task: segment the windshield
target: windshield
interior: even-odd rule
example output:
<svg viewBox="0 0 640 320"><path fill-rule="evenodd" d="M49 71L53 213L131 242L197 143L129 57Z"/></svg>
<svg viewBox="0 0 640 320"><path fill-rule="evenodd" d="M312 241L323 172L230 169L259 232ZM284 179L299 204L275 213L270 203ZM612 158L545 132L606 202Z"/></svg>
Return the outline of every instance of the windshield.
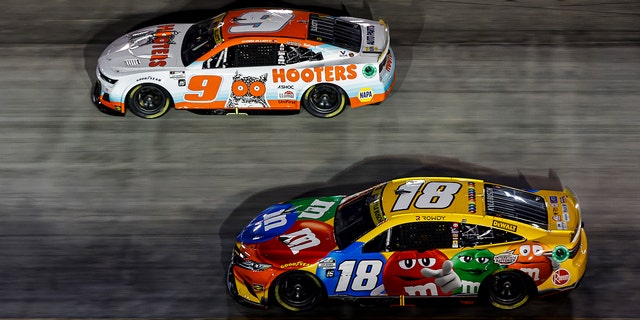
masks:
<svg viewBox="0 0 640 320"><path fill-rule="evenodd" d="M182 61L185 66L189 65L223 41L220 30L224 16L224 14L221 14L212 18L204 20L193 25L186 31L181 51L182 53Z"/></svg>
<svg viewBox="0 0 640 320"><path fill-rule="evenodd" d="M360 237L372 230L381 222L385 220L384 216L381 210L380 199L381 187L375 187L359 193L358 193L344 199L343 203L339 208L335 216L334 224L336 243L340 249L344 249Z"/></svg>

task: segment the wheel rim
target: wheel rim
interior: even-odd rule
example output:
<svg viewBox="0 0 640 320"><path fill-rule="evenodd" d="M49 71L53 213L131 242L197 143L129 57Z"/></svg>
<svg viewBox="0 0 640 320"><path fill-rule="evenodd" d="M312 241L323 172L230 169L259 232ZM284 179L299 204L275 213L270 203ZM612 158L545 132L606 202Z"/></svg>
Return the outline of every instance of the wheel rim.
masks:
<svg viewBox="0 0 640 320"><path fill-rule="evenodd" d="M320 294L320 289L315 281L311 277L301 274L296 274L287 277L280 282L278 289L279 289L278 296L283 303L286 304L285 307L290 307L303 309L312 306L317 300Z"/></svg>
<svg viewBox="0 0 640 320"><path fill-rule="evenodd" d="M160 111L165 107L166 99L164 92L160 89L156 87L150 86L143 86L136 94L134 100L138 110L143 113L149 115L158 113Z"/></svg>
<svg viewBox="0 0 640 320"><path fill-rule="evenodd" d="M337 88L332 86L322 85L314 88L310 95L310 101L313 109L320 113L327 114L335 111L339 109L342 103L342 96Z"/></svg>
<svg viewBox="0 0 640 320"><path fill-rule="evenodd" d="M496 303L501 305L508 306L516 305L524 300L528 297L528 294L525 281L522 277L512 272L503 272L495 275L492 282L491 293L491 300Z"/></svg>

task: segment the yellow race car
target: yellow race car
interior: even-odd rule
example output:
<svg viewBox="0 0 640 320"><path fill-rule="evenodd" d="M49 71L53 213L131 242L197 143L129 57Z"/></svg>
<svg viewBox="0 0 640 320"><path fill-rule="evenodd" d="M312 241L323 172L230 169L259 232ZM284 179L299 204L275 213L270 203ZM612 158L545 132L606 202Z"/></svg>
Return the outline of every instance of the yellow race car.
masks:
<svg viewBox="0 0 640 320"><path fill-rule="evenodd" d="M480 298L501 309L512 309L523 305L533 296L548 295L576 288L585 273L587 258L587 238L583 227L578 200L568 188L560 187L547 189L517 188L470 178L433 177L412 177L388 181L352 195L297 199L276 204L264 210L239 233L228 272L228 290L237 300L248 305L266 307L275 304L292 311L309 310L326 298L394 298L402 305L406 298L429 297L454 297L470 300Z"/></svg>

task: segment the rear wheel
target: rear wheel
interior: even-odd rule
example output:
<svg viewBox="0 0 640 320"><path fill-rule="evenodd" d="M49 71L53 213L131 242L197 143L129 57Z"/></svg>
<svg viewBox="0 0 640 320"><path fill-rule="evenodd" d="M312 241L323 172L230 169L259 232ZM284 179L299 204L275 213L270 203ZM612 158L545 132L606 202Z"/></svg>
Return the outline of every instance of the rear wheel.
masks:
<svg viewBox="0 0 640 320"><path fill-rule="evenodd" d="M131 112L140 117L148 119L158 118L166 113L172 105L172 101L170 95L160 86L153 84L140 84L132 89L127 96L127 105Z"/></svg>
<svg viewBox="0 0 640 320"><path fill-rule="evenodd" d="M505 270L493 274L488 277L486 289L488 290L487 294L489 302L494 306L501 309L515 309L525 304L529 299L531 295L531 289L532 287L530 278L525 274L517 271Z"/></svg>
<svg viewBox="0 0 640 320"><path fill-rule="evenodd" d="M276 280L274 291L275 298L279 305L288 310L293 311L303 311L311 309L320 303L324 296L324 290L322 285L318 279L313 275L307 272L299 271L286 273Z"/></svg>
<svg viewBox="0 0 640 320"><path fill-rule="evenodd" d="M334 85L324 83L315 85L308 89L303 96L302 103L306 111L317 117L324 118L329 118L334 117L344 111L347 101L346 96L340 88Z"/></svg>

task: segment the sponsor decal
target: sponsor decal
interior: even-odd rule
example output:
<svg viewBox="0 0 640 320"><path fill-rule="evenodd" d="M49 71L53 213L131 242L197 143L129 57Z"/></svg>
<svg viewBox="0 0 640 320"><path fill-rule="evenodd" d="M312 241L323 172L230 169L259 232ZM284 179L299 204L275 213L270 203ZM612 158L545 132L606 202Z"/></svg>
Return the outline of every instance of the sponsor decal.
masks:
<svg viewBox="0 0 640 320"><path fill-rule="evenodd" d="M159 78L158 78L151 76L144 76L146 77L142 77L135 80L138 82L143 81L153 81L159 82L163 81Z"/></svg>
<svg viewBox="0 0 640 320"><path fill-rule="evenodd" d="M517 226L512 224L507 223L495 220L494 220L492 224L492 226L502 229L504 229L512 232L516 232L517 230Z"/></svg>
<svg viewBox="0 0 640 320"><path fill-rule="evenodd" d="M310 228L304 228L304 229L291 233L282 235L277 239L285 244L291 251L293 255L297 254L302 250L308 249L320 245L321 241L317 237Z"/></svg>
<svg viewBox="0 0 640 320"><path fill-rule="evenodd" d="M473 182L468 182L468 212L471 213L476 213L476 194L475 183Z"/></svg>
<svg viewBox="0 0 640 320"><path fill-rule="evenodd" d="M310 203L308 207L301 212L298 218L303 219L320 219L337 203L334 201L324 201L319 199L315 199L312 203Z"/></svg>
<svg viewBox="0 0 640 320"><path fill-rule="evenodd" d="M150 31L135 33L130 36L131 45L130 48L134 49L144 45L152 44L151 56L150 58L149 67L162 67L167 64L166 60L169 53L171 44L175 44L174 39L178 32L174 30L174 24L170 24L157 26L156 31Z"/></svg>
<svg viewBox="0 0 640 320"><path fill-rule="evenodd" d="M447 216L416 216L416 221L443 221L446 217Z"/></svg>
<svg viewBox="0 0 640 320"><path fill-rule="evenodd" d="M552 276L552 282L557 286L561 286L565 285L569 282L571 277L569 271L565 269L559 269L555 271L554 272Z"/></svg>
<svg viewBox="0 0 640 320"><path fill-rule="evenodd" d="M182 79L178 80L178 85L179 87L183 87L186 86L186 81L185 79Z"/></svg>
<svg viewBox="0 0 640 320"><path fill-rule="evenodd" d="M375 43L375 27L373 26L367 26L366 29L366 41L367 45L374 45Z"/></svg>
<svg viewBox="0 0 640 320"><path fill-rule="evenodd" d="M550 196L550 202L551 206L555 209L554 210L558 207L558 198L555 196Z"/></svg>
<svg viewBox="0 0 640 320"><path fill-rule="evenodd" d="M393 62L391 53L388 53L385 65L385 69L389 72L391 72Z"/></svg>
<svg viewBox="0 0 640 320"><path fill-rule="evenodd" d="M559 230L567 230L567 226L566 222L562 221L563 222L558 222L556 223L558 231Z"/></svg>
<svg viewBox="0 0 640 320"><path fill-rule="evenodd" d="M321 259L318 263L318 268L323 269L335 269L336 267L336 262L334 259L330 258L323 258L325 259Z"/></svg>
<svg viewBox="0 0 640 320"><path fill-rule="evenodd" d="M498 254L494 256L494 262L499 265L503 266L507 266L512 264L516 262L518 258L518 255L513 252L516 250L510 250L503 253Z"/></svg>
<svg viewBox="0 0 640 320"><path fill-rule="evenodd" d="M371 88L363 88L361 89L360 90L358 96L359 101L362 102L370 102L373 98L373 92Z"/></svg>
<svg viewBox="0 0 640 320"><path fill-rule="evenodd" d="M386 218L384 214L383 213L381 205L380 196L383 188L378 188L372 192L371 196L373 199L369 206L370 206L371 214L373 220L376 225L377 225L386 220Z"/></svg>
<svg viewBox="0 0 640 320"><path fill-rule="evenodd" d="M295 94L295 92L291 90L279 90L278 93L278 99L281 100L294 100L296 99Z"/></svg>
<svg viewBox="0 0 640 320"><path fill-rule="evenodd" d="M225 108L261 107L266 108L270 107L265 97L266 89L267 74L266 73L258 77L252 76L243 76L236 71L236 73L233 77L231 92L226 104Z"/></svg>
<svg viewBox="0 0 640 320"><path fill-rule="evenodd" d="M185 72L183 71L170 71L170 79L185 79Z"/></svg>
<svg viewBox="0 0 640 320"><path fill-rule="evenodd" d="M302 261L296 261L298 262L286 263L281 265L280 268L284 269L285 268L301 268L310 266L310 264Z"/></svg>
<svg viewBox="0 0 640 320"><path fill-rule="evenodd" d="M556 213L552 218L554 221L561 221L561 217Z"/></svg>
<svg viewBox="0 0 640 320"><path fill-rule="evenodd" d="M371 78L375 76L377 72L377 70L375 66L371 64L368 64L364 66L362 70L362 73L365 78Z"/></svg>
<svg viewBox="0 0 640 320"><path fill-rule="evenodd" d="M302 81L307 83L314 82L328 82L335 81L352 80L357 77L356 69L357 69L356 65L351 64L346 66L328 66L299 69L295 69L277 68L272 70L273 83L289 83Z"/></svg>

